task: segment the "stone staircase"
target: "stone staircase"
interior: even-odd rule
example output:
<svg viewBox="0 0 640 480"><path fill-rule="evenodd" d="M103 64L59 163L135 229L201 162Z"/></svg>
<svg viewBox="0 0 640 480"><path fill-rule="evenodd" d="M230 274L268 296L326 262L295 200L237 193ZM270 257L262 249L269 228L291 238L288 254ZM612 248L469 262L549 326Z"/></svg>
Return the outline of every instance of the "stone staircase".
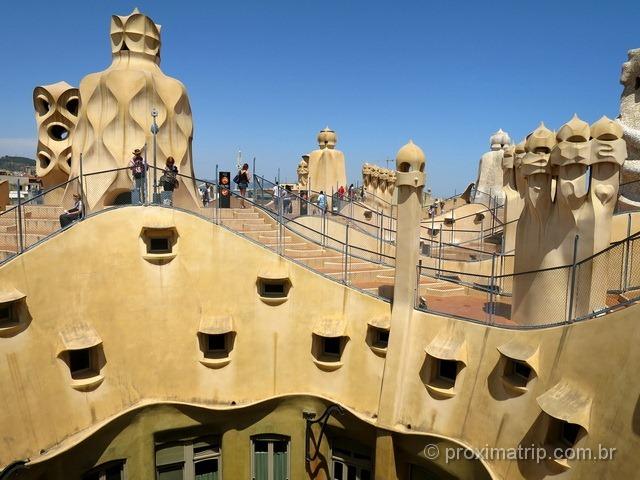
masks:
<svg viewBox="0 0 640 480"><path fill-rule="evenodd" d="M54 206L40 205L24 205L22 213L22 239L24 248L28 248L54 232L60 229L59 216L63 212L63 208ZM0 260L3 260L16 254L19 248L17 208L0 215Z"/></svg>
<svg viewBox="0 0 640 480"><path fill-rule="evenodd" d="M344 253L333 249L324 247L301 236L287 228L283 228L282 234L284 254L288 257L333 280L340 282L345 281L344 266ZM275 220L262 210L252 207L246 209L234 208L219 210L218 217L222 225L247 237L273 250L278 249L278 226ZM443 280L422 276L419 283L419 294L428 303L455 310L458 303L460 309L473 309L482 312L482 295L465 286ZM392 300L395 268L357 257L350 257L347 279L348 285L366 292ZM211 208L201 208L203 217L213 218Z"/></svg>

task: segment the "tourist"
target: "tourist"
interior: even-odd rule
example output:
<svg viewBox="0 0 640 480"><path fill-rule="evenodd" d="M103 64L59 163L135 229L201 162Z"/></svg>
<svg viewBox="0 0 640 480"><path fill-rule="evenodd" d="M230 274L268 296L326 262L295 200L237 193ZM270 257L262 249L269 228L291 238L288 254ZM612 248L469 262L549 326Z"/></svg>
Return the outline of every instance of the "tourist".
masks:
<svg viewBox="0 0 640 480"><path fill-rule="evenodd" d="M141 155L141 149L133 149L133 157L129 164L134 180L134 195L132 199L132 203L144 203L146 194L145 182L146 176L146 171L149 169L145 159Z"/></svg>
<svg viewBox="0 0 640 480"><path fill-rule="evenodd" d="M175 161L173 157L167 157L166 163L163 174L160 178L160 181L163 187L162 202L164 205L173 206L173 192L178 186L178 181L177 177L178 173L178 169L175 165Z"/></svg>
<svg viewBox="0 0 640 480"><path fill-rule="evenodd" d="M73 193L74 205L70 210L65 210L63 214L59 218L61 228L64 228L68 226L73 222L78 219L82 217L83 211L83 204L81 200L81 196L78 193L74 194Z"/></svg>
<svg viewBox="0 0 640 480"><path fill-rule="evenodd" d="M299 209L299 214L302 215L307 215L308 211L308 195L306 190L304 190L300 192L299 201L300 204Z"/></svg>
<svg viewBox="0 0 640 480"><path fill-rule="evenodd" d="M338 197L340 201L344 200L345 190L344 186L340 185L338 189Z"/></svg>
<svg viewBox="0 0 640 480"><path fill-rule="evenodd" d="M286 185L284 189L282 189L283 214L284 213L286 213L291 214L292 212L291 189L291 185Z"/></svg>
<svg viewBox="0 0 640 480"><path fill-rule="evenodd" d="M211 200L210 189L210 185L207 183L205 183L202 188L202 199L203 207L207 207Z"/></svg>
<svg viewBox="0 0 640 480"><path fill-rule="evenodd" d="M238 173L234 179L234 182L237 183L240 192L241 198L241 208L246 208L245 203L246 192L250 181L249 165L245 162L241 169Z"/></svg>
<svg viewBox="0 0 640 480"><path fill-rule="evenodd" d="M276 181L274 186L273 187L272 191L273 201L273 206L276 211L278 210L279 203L281 195L281 189L278 181Z"/></svg>
<svg viewBox="0 0 640 480"><path fill-rule="evenodd" d="M326 196L322 190L319 193L317 200L317 204L319 209L320 209L321 214L324 214L326 212L327 204L327 200Z"/></svg>
<svg viewBox="0 0 640 480"><path fill-rule="evenodd" d="M349 188L348 186L348 197L349 201L353 201L355 196L355 189L353 184L350 184Z"/></svg>
<svg viewBox="0 0 640 480"><path fill-rule="evenodd" d="M37 179L33 192L34 203L37 205L41 205L43 203L42 186L42 181Z"/></svg>
<svg viewBox="0 0 640 480"><path fill-rule="evenodd" d="M365 198L365 193L364 184L360 189L360 201L363 202L364 202Z"/></svg>

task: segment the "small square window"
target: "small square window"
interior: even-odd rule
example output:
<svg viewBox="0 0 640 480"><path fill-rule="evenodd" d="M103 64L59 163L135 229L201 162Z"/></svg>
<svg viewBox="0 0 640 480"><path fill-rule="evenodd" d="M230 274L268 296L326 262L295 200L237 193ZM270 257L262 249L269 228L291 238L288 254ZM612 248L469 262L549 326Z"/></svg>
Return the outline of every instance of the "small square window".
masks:
<svg viewBox="0 0 640 480"><path fill-rule="evenodd" d="M329 356L335 357L339 357L341 352L341 344L342 342L341 337L323 337L323 354Z"/></svg>
<svg viewBox="0 0 640 480"><path fill-rule="evenodd" d="M528 381L531 375L531 367L525 363L517 360L513 362L513 374L521 378L526 382Z"/></svg>
<svg viewBox="0 0 640 480"><path fill-rule="evenodd" d="M382 348L387 348L389 339L389 332L388 330L376 329L375 334L374 341L373 343L375 347Z"/></svg>
<svg viewBox="0 0 640 480"><path fill-rule="evenodd" d="M5 326L12 325L16 323L15 319L14 321L13 309L11 305L6 305L6 304L0 307L0 327Z"/></svg>
<svg viewBox="0 0 640 480"><path fill-rule="evenodd" d="M549 421L545 444L554 449L554 457L561 458L565 458L572 453L569 451L574 448L576 444L586 432L582 426L549 416Z"/></svg>
<svg viewBox="0 0 640 480"><path fill-rule="evenodd" d="M581 429L579 425L563 421L562 423L560 437L561 441L566 445L570 447L574 446L578 440Z"/></svg>
<svg viewBox="0 0 640 480"><path fill-rule="evenodd" d="M457 362L453 360L447 360L437 359L437 377L442 380L455 384L458 369Z"/></svg>
<svg viewBox="0 0 640 480"><path fill-rule="evenodd" d="M207 336L207 347L209 352L215 352L226 351L227 347L226 334L211 334Z"/></svg>
<svg viewBox="0 0 640 480"><path fill-rule="evenodd" d="M79 350L69 350L69 366L72 376L76 374L81 373L90 369L91 369L91 354L90 349L83 349Z"/></svg>
<svg viewBox="0 0 640 480"><path fill-rule="evenodd" d="M168 237L157 237L155 238L149 238L148 253L160 254L163 253L171 253L172 249L171 242Z"/></svg>
<svg viewBox="0 0 640 480"><path fill-rule="evenodd" d="M525 391L521 389L526 389L528 383L534 375L534 371L530 365L524 361L518 360L512 358L506 357L505 362L503 379L509 385L507 386L515 387L521 391Z"/></svg>
<svg viewBox="0 0 640 480"><path fill-rule="evenodd" d="M263 283L262 296L269 297L281 297L285 296L285 287L284 282L273 283L269 282Z"/></svg>

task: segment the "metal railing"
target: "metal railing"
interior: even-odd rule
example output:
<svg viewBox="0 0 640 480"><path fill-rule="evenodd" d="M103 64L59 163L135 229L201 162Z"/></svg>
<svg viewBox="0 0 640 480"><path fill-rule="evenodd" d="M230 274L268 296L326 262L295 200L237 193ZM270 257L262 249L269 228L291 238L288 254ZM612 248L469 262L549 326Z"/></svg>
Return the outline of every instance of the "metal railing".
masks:
<svg viewBox="0 0 640 480"><path fill-rule="evenodd" d="M590 257L578 261L574 260L571 264L531 271L503 274L505 256L492 255L490 274L454 271L435 266L425 266L421 263L417 266L420 282L416 287L416 307L425 311L508 328L536 328L566 324L600 316L640 301L640 232L613 244L604 250ZM425 282L424 277L433 279L433 283ZM575 238L574 253L579 249Z"/></svg>
<svg viewBox="0 0 640 480"><path fill-rule="evenodd" d="M387 301L392 300L382 287L393 284L395 257L382 249L371 250L354 244L350 238L359 221L349 217L344 210L334 214L294 192L273 198L273 185L260 177L254 178L253 187L243 196L229 186L218 186L214 181L177 174L178 188L172 191L162 180L164 170L150 168L137 183L129 168L93 172L70 180L0 213L1 238L3 243L1 264L89 216L111 209L132 205L156 205L185 211L217 224L321 275ZM627 237L594 256L566 265L529 272L505 273L513 268L505 265L512 257L439 241L433 249L429 265L421 261L417 266L416 309L506 328L537 328L578 321L603 315L640 300L640 233L630 236L630 217ZM490 260L490 273L477 273L447 269L444 263L452 246L484 256L482 260ZM231 226L232 221L243 223L243 216L224 214L220 204L228 195L231 208L239 209L242 203L262 215L271 240L260 240L261 232ZM538 306L537 318L520 318L512 310L515 291L523 286L548 295ZM63 227L58 216L74 205L73 193L82 197L84 215ZM330 232L328 219L332 216L345 222L340 236ZM320 219L315 228L302 222L305 216L314 216ZM201 189L207 186L209 202L202 202Z"/></svg>

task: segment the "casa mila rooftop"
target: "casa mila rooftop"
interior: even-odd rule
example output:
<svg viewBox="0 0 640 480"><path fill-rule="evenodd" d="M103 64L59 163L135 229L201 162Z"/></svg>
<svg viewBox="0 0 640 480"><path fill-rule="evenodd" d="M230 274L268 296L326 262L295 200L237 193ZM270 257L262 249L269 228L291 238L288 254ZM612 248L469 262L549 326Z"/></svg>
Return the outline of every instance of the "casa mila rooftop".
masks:
<svg viewBox="0 0 640 480"><path fill-rule="evenodd" d="M637 321L640 310L640 152L640 50L631 50L622 70L620 115L590 124L575 115L560 126L532 125L526 138L515 140L502 129L493 134L466 191L449 198L434 198L426 189L428 145L399 144L393 169L365 163L356 189L347 188L346 163L337 132L323 127L307 153L289 163L298 181L277 186L253 170L244 189L235 189L236 171L218 171L214 179L198 177L192 157L193 122L187 89L160 69L160 26L136 9L129 15L111 17L109 37L113 62L103 71L86 75L77 88L63 81L34 88L33 103L37 132L37 174L44 187L39 195L11 203L8 183L0 182L0 479L288 480L571 479L636 478L640 465L640 392L635 377L640 366ZM133 151L144 144L145 168L136 172L130 163ZM177 176L165 168L168 158L174 158Z"/></svg>

